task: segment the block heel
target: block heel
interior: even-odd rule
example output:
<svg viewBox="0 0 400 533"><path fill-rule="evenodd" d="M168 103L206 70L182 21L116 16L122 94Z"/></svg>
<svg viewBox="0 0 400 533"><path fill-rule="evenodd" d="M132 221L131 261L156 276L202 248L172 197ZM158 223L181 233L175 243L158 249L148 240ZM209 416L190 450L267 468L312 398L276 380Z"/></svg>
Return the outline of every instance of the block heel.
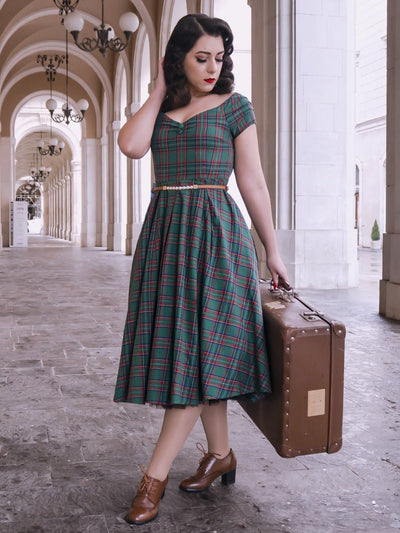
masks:
<svg viewBox="0 0 400 533"><path fill-rule="evenodd" d="M221 480L222 484L226 486L226 485L233 484L235 483L236 473L236 468L232 470L223 474L221 478Z"/></svg>
<svg viewBox="0 0 400 533"><path fill-rule="evenodd" d="M219 455L213 453L207 452L203 446L199 443L197 443L197 447L203 454L203 458L200 459L199 466L196 473L192 476L182 481L179 486L180 489L186 492L200 492L209 488L213 481L220 477L223 485L233 484L235 480L237 461L232 448L225 458L218 459Z"/></svg>

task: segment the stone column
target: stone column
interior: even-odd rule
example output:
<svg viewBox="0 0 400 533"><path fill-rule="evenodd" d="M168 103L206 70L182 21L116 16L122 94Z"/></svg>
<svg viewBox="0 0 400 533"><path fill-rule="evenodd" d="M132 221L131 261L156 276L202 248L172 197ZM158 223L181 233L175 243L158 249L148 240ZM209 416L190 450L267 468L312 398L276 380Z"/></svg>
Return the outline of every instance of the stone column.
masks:
<svg viewBox="0 0 400 533"><path fill-rule="evenodd" d="M63 238L68 241L68 178L66 174L64 172L63 183L63 207L64 211L63 230Z"/></svg>
<svg viewBox="0 0 400 533"><path fill-rule="evenodd" d="M58 202L57 211L58 222L57 225L58 230L57 233L57 237L61 239L63 238L63 226L62 228L63 220L63 209L62 192L63 184L62 186L62 181L59 177L59 179L57 183L57 204Z"/></svg>
<svg viewBox="0 0 400 533"><path fill-rule="evenodd" d="M120 127L120 121L114 121L107 127L108 141L108 199L109 203L108 216L107 245L107 250L121 250L121 236L120 201L119 178L118 166L119 164L119 158L115 156L115 151L117 144L117 139Z"/></svg>
<svg viewBox="0 0 400 533"><path fill-rule="evenodd" d="M134 185L133 166L133 160L128 158L126 166L127 177L126 190L123 194L126 194L127 212L126 226L125 249L125 255L132 255L133 247L132 248L133 226L133 189Z"/></svg>
<svg viewBox="0 0 400 533"><path fill-rule="evenodd" d="M64 175L60 181L60 186L61 192L60 190L61 198L61 238L65 240L66 238L66 222L67 218L66 209L66 181Z"/></svg>
<svg viewBox="0 0 400 533"><path fill-rule="evenodd" d="M52 236L53 220L53 186L52 182L49 182L47 186L48 194L48 226L46 230L46 235Z"/></svg>
<svg viewBox="0 0 400 533"><path fill-rule="evenodd" d="M388 0L387 24L387 148L386 171L386 232L383 237L383 272L380 284L380 298L379 313L389 318L400 320L400 153L399 148L400 144L400 103L399 99L400 89L400 35L398 31L400 20L400 3L396 0Z"/></svg>
<svg viewBox="0 0 400 533"><path fill-rule="evenodd" d="M125 254L131 256L136 246L137 238L137 224L140 218L140 209L139 204L141 181L140 170L140 165L137 160L133 160L128 158L127 163L127 216L126 233ZM135 102L125 109L126 121L140 109L140 102Z"/></svg>
<svg viewBox="0 0 400 533"><path fill-rule="evenodd" d="M70 241L71 239L71 185L70 175L68 173L65 178L65 185L66 207L66 237L65 235L66 240Z"/></svg>
<svg viewBox="0 0 400 533"><path fill-rule="evenodd" d="M48 235L49 231L49 184L48 179L44 182L43 186L41 203L42 201L42 222L43 220L42 233L44 235Z"/></svg>
<svg viewBox="0 0 400 533"><path fill-rule="evenodd" d="M101 143L101 192L102 196L101 215L101 219L102 223L101 228L101 246L107 246L109 207L108 180L108 159L107 155L108 143L108 138L105 134L101 139L100 143Z"/></svg>
<svg viewBox="0 0 400 533"><path fill-rule="evenodd" d="M50 235L55 238L55 188L54 181L53 181L50 188L50 198L51 202L50 205L51 209L50 214L50 218L51 222L50 227Z"/></svg>
<svg viewBox="0 0 400 533"><path fill-rule="evenodd" d="M54 192L55 200L54 204L55 226L55 238L59 238L60 219L60 215L59 194L59 183L58 178L57 176L57 180L54 185Z"/></svg>
<svg viewBox="0 0 400 533"><path fill-rule="evenodd" d="M101 177L99 165L99 154L100 140L93 138L86 138L82 140L82 204L84 207L82 215L82 246L96 246L99 239L98 235L101 227L100 216L98 212L99 203L98 198L101 194Z"/></svg>
<svg viewBox="0 0 400 533"><path fill-rule="evenodd" d="M270 2L259 0L248 0L252 10L252 24L253 98L257 119L261 159L270 193L280 251L288 268L290 279L296 287L333 288L353 286L357 281L356 233L353 228L353 177L354 155L353 143L354 127L352 110L354 106L353 76L354 60L354 2L310 2L306 0ZM259 245L260 275L266 276L265 252Z"/></svg>
<svg viewBox="0 0 400 533"><path fill-rule="evenodd" d="M56 237L56 186L54 180L51 186L51 235L52 237Z"/></svg>
<svg viewBox="0 0 400 533"><path fill-rule="evenodd" d="M10 201L14 200L13 179L13 143L11 138L7 137L0 137L0 159L1 163L0 168L0 210L1 214L0 225L0 248L9 246L9 209Z"/></svg>
<svg viewBox="0 0 400 533"><path fill-rule="evenodd" d="M277 87L276 82L277 23L278 15L276 2L265 2L261 0L247 0L252 10L252 100L256 113L259 142L260 157L271 198L272 208L275 220L276 216L276 133L277 129L276 110ZM258 251L260 277L268 277L265 251L255 231L252 230Z"/></svg>
<svg viewBox="0 0 400 533"><path fill-rule="evenodd" d="M103 213L103 206L104 198L103 194L102 161L102 138L96 138L95 143L96 172L95 193L95 209L96 213L95 226L95 246L99 247L103 246L102 238L102 234L104 222Z"/></svg>
<svg viewBox="0 0 400 533"><path fill-rule="evenodd" d="M81 245L81 236L82 214L82 206L81 183L81 166L79 161L72 160L71 163L71 188L72 210L72 240L76 245Z"/></svg>

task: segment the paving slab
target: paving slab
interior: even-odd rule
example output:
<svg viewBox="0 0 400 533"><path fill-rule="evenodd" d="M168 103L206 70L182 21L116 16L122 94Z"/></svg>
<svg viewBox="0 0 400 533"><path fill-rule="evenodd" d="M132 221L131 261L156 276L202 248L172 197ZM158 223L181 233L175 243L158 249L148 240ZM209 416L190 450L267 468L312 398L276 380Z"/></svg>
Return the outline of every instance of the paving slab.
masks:
<svg viewBox="0 0 400 533"><path fill-rule="evenodd" d="M132 259L120 253L91 248L78 248L58 239L30 236L28 249L6 249L0 252L1 289L0 316L0 533L121 533L137 530L123 520L142 475L138 466L148 462L162 422L163 410L144 406L112 403L127 301L127 292ZM400 324L380 317L378 313L378 300L381 253L360 249L360 287L345 290L301 291L301 295L319 309L343 321L347 328L346 348L343 447L337 454L319 454L286 459L279 457L236 402L228 403L232 445L238 458L236 484L224 488L218 480L203 494L188 494L178 490L180 480L196 470L200 458L195 442L205 442L201 424L197 423L171 470L169 483L156 520L139 528L141 533L237 533L245 531L252 533L389 533L400 530Z"/></svg>

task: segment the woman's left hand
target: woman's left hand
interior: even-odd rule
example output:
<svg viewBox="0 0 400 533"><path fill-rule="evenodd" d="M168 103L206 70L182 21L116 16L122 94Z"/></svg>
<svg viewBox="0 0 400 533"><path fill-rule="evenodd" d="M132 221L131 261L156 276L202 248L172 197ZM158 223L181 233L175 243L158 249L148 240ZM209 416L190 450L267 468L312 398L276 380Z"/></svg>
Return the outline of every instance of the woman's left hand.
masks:
<svg viewBox="0 0 400 533"><path fill-rule="evenodd" d="M267 263L268 268L272 276L272 281L273 279L274 286L278 286L279 278L281 278L290 285L290 284L286 268L278 252L276 254L268 256Z"/></svg>

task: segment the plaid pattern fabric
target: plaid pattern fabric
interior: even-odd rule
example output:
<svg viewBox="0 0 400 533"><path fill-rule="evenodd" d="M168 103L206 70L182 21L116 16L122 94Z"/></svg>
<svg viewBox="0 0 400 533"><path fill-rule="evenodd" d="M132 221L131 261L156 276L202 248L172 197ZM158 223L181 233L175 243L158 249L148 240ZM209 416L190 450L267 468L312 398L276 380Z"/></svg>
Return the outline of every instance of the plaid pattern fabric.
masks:
<svg viewBox="0 0 400 533"><path fill-rule="evenodd" d="M133 260L129 294L129 302L119 370L114 398L116 402L148 403L165 406L178 405L195 405L208 400L226 399L247 395L255 399L270 391L269 372L265 348L255 252L252 238L238 207L226 191L209 189L156 191L153 196L146 216ZM221 105L197 115L182 124L160 112L156 122L152 142L156 185L209 184L226 184L232 171L234 162L234 138L255 121L252 106L245 97L235 93Z"/></svg>

